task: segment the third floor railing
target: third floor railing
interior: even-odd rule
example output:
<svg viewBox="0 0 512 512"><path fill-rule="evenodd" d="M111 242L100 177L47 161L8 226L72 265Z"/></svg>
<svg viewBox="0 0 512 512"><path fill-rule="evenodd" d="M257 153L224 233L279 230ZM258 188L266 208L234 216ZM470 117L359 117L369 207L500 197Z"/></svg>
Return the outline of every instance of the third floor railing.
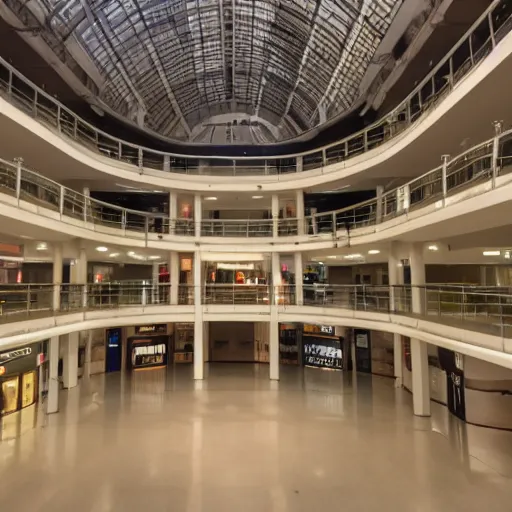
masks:
<svg viewBox="0 0 512 512"><path fill-rule="evenodd" d="M482 61L512 29L512 3L508 0L495 0L463 37L399 105L382 119L357 133L327 146L299 154L263 158L253 157L228 158L220 156L192 157L188 155L162 152L124 141L100 130L76 115L61 103L31 82L4 60L0 58L0 94L20 109L60 135L106 157L135 166L138 173L145 168L169 172L197 175L206 174L222 176L274 175L322 168L331 164L344 161L373 149L396 137L436 106L473 69Z"/></svg>

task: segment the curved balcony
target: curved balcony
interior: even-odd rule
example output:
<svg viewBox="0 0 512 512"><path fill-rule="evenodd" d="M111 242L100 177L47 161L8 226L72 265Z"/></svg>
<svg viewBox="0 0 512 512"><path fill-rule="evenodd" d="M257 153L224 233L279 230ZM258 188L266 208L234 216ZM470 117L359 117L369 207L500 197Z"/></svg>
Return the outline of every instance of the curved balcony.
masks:
<svg viewBox="0 0 512 512"><path fill-rule="evenodd" d="M24 77L6 62L0 59L0 94L7 100L66 140L79 145L114 161L126 164L142 174L146 169L190 175L237 176L267 176L323 169L328 166L349 160L377 148L398 137L436 107L461 81L466 75L487 57L512 28L512 14L508 12L507 3L501 0L495 0L465 35L446 56L420 83L402 103L382 119L360 132L340 141L318 149L299 154L261 158L244 158L230 159L216 155L200 158L191 157L187 155L161 152L129 143L99 130L82 119Z"/></svg>
<svg viewBox="0 0 512 512"><path fill-rule="evenodd" d="M377 198L351 207L297 219L247 220L204 220L196 224L193 219L171 219L167 216L126 209L90 198L23 167L20 162L15 164L0 160L0 213L20 221L19 209L37 215L32 222L26 215L27 223L40 223L43 217L54 222L53 230L95 240L102 239L106 242L166 249L195 250L197 244L215 249L230 243L233 251L238 247L254 247L261 252L263 244L270 251L317 249L365 242L370 234L374 239L387 237L386 229L401 226L403 232L415 228L413 221L437 213L448 219L447 208L462 203L468 208L469 199L481 194L503 190L511 182L512 158L512 130L493 138L450 160L446 159L443 165ZM493 201L504 203L510 198L504 191ZM471 205L475 211L484 204ZM48 222L40 227L51 226ZM455 215L467 213L462 210Z"/></svg>
<svg viewBox="0 0 512 512"><path fill-rule="evenodd" d="M275 307L278 322L303 322L305 317L314 323L369 328L410 336L507 367L512 368L512 292L510 288L472 286L430 285L419 287L401 286L327 285L304 287L303 297L297 297L293 286L246 286L206 285L201 287L201 319L207 321L271 321L271 310ZM1 285L0 290L0 348L9 348L75 330L166 321L194 321L197 305L193 305L195 287L179 285L179 304L170 305L171 289L169 284L130 282L77 285L34 284L30 285ZM412 313L412 294L418 291L422 298L425 313L421 315ZM52 306L57 292L61 306L56 311Z"/></svg>

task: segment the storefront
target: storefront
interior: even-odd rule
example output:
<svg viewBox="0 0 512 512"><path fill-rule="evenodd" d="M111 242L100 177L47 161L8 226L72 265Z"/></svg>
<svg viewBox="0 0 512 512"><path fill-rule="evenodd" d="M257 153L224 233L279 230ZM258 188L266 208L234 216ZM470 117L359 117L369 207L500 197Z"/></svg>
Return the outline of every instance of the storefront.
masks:
<svg viewBox="0 0 512 512"><path fill-rule="evenodd" d="M153 368L166 367L168 363L168 357L170 341L170 337L167 333L167 324L150 324L152 325L135 326L135 335L127 338L127 366L128 370L139 370Z"/></svg>
<svg viewBox="0 0 512 512"><path fill-rule="evenodd" d="M173 357L174 363L192 363L194 354L194 323L177 323L175 326L175 331Z"/></svg>
<svg viewBox="0 0 512 512"><path fill-rule="evenodd" d="M303 361L305 366L336 370L343 370L343 354L342 345L343 339L335 334L335 330L334 326L318 325L311 325L305 324L303 327L302 341L303 345Z"/></svg>
<svg viewBox="0 0 512 512"><path fill-rule="evenodd" d="M43 343L38 343L6 351L0 353L0 417L14 413L35 404L38 400L39 376L39 369L44 360L44 356Z"/></svg>
<svg viewBox="0 0 512 512"><path fill-rule="evenodd" d="M279 331L280 357L280 364L293 365L300 366L300 337L301 331L296 324L279 324Z"/></svg>

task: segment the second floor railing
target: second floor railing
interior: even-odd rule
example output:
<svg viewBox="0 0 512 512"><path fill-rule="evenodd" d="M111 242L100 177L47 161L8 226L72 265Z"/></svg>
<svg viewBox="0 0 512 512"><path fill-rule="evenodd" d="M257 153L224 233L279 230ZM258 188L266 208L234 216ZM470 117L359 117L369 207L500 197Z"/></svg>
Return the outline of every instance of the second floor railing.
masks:
<svg viewBox="0 0 512 512"><path fill-rule="evenodd" d="M45 208L39 210L39 214L55 219L55 215L44 210L55 212L61 221L89 228L97 232L103 232L139 239L167 235L190 237L272 238L305 235L312 237L327 235L331 237L358 236L353 230L362 227L375 226L394 218L405 215L430 205L440 208L450 204L450 198L487 182L491 188L497 187L499 178L510 173L512 169L512 130L500 134L501 126L498 122L496 136L453 158L445 157L442 165L392 190L387 191L380 197L346 208L305 217L301 219L202 220L198 226L194 219L170 219L168 215L136 211L93 199L23 167L21 160L15 163L0 160L0 192L12 197L22 209L26 202ZM472 193L461 198L471 197ZM486 192L485 186L480 192Z"/></svg>
<svg viewBox="0 0 512 512"><path fill-rule="evenodd" d="M0 58L0 94L18 108L65 138L76 142L101 155L134 166L138 173L146 168L169 172L197 175L206 174L221 176L269 175L320 169L331 164L344 161L373 149L396 137L436 106L473 69L483 60L512 29L512 5L510 0L494 0L488 8L461 39L400 104L382 119L357 133L327 146L299 154L261 158L255 157L242 157L234 159L215 155L200 157L158 151L122 140L98 129L78 116L53 97L27 79L4 60Z"/></svg>
<svg viewBox="0 0 512 512"><path fill-rule="evenodd" d="M209 284L198 287L201 305L231 305L235 306L252 305L286 307L300 305L323 308L340 308L356 311L388 313L411 316L506 338L512 338L512 287L492 287L439 284L420 286L322 285L304 286L301 297L295 285L272 286L268 285L235 285ZM139 306L147 307L171 304L172 296L170 283L134 282L123 282L80 285L68 284L17 284L0 286L0 323L12 322L68 312L110 309ZM194 304L196 287L191 285L179 285L176 306L189 306ZM416 295L422 303L422 314L415 314L412 296L415 289L419 291ZM58 307L54 306L57 295Z"/></svg>

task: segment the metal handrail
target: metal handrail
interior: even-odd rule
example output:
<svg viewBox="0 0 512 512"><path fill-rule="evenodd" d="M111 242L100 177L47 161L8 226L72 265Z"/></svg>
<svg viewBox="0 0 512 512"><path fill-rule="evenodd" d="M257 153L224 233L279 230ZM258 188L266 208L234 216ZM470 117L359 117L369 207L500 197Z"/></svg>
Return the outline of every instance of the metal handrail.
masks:
<svg viewBox="0 0 512 512"><path fill-rule="evenodd" d="M15 197L22 208L25 200L57 212L61 221L78 223L97 232L103 229L112 230L132 238L149 237L151 233L182 236L284 237L301 235L314 236L324 234L331 236L358 236L350 230L360 227L374 226L435 201L437 207L444 207L446 198L458 193L462 187L488 181L495 187L497 178L512 171L512 130L508 130L468 150L428 172L386 193L380 198L375 198L352 206L300 218L286 219L244 219L226 220L204 219L198 227L194 219L171 219L165 214L157 214L124 208L91 198L25 168L19 158L16 164L0 159L0 191ZM42 207L40 213L45 213Z"/></svg>
<svg viewBox="0 0 512 512"><path fill-rule="evenodd" d="M402 285L398 286L376 285L339 285L323 284L319 286L304 285L301 297L297 285L261 285L205 284L200 287L200 300L202 305L254 305L287 307L297 305L326 308L333 307L358 311L390 313L400 315L418 315L432 321L436 316L441 323L454 323L457 327L480 330L506 338L512 336L512 287L490 287L486 286L438 284L419 286ZM115 309L121 307L143 307L160 306L178 300L174 305L193 305L197 286L191 285L178 285L178 298L173 297L170 283L157 283L149 280L124 282L76 284L24 284L0 285L0 323L20 321L27 318L50 315L63 312L103 309ZM413 300L420 300L422 312L416 313L418 305L414 307ZM55 296L59 298L59 305L55 306Z"/></svg>
<svg viewBox="0 0 512 512"><path fill-rule="evenodd" d="M505 0L494 0L458 42L400 104L382 119L357 133L341 140L319 148L297 154L266 157L230 157L215 155L201 157L155 150L124 141L98 129L75 114L61 103L26 78L0 57L0 92L27 113L45 124L57 129L58 133L80 142L110 158L136 165L138 172L143 172L144 167L166 171L171 171L189 174L248 175L270 174L292 172L321 168L336 162L343 161L368 151L402 134L405 128L413 124L424 114L429 111L455 87L457 83L481 62L496 46L512 28L512 16L499 20L500 8L506 6ZM483 41L473 41L473 35L483 27L488 35ZM463 60L458 63L458 52L467 44L467 55L463 51ZM30 90L30 94L17 88L13 77L21 81L22 88ZM214 164L205 169L199 161L209 161ZM7 73L7 80L3 79L2 67ZM258 166L241 164L257 162ZM216 162L223 164L217 167Z"/></svg>

